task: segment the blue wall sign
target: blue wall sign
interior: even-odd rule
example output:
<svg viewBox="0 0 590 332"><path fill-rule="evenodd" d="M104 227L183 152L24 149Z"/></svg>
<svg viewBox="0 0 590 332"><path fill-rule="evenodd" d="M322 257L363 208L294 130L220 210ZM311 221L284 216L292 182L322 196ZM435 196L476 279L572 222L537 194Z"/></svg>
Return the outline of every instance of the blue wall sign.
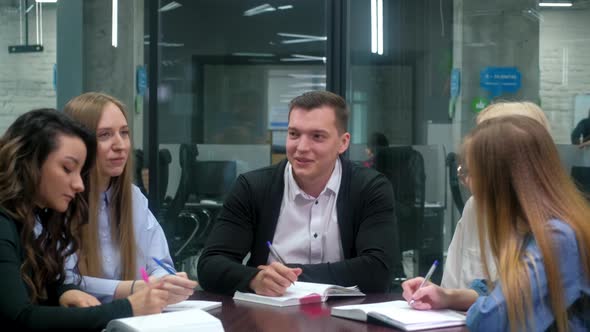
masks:
<svg viewBox="0 0 590 332"><path fill-rule="evenodd" d="M450 90L451 97L455 98L459 96L460 92L460 69L456 68L454 68L451 73Z"/></svg>
<svg viewBox="0 0 590 332"><path fill-rule="evenodd" d="M505 92L510 93L515 93L521 88L521 74L516 67L485 67L480 73L480 85L483 89L488 90L492 97L499 96Z"/></svg>
<svg viewBox="0 0 590 332"><path fill-rule="evenodd" d="M146 66L140 65L136 67L136 86L137 94L141 96L144 96L147 88L147 75L145 67Z"/></svg>

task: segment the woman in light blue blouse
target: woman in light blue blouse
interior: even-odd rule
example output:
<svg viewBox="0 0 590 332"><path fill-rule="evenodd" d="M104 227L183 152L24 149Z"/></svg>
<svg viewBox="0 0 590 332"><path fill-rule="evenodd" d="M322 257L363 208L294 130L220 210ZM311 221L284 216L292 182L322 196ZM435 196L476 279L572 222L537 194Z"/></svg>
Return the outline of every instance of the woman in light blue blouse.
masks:
<svg viewBox="0 0 590 332"><path fill-rule="evenodd" d="M130 295L146 286L140 275L140 268L145 268L151 279L161 279L165 281L165 287L169 292L169 304L188 299L197 283L188 279L184 272L171 274L154 262L153 257L160 260L172 270L173 264L163 230L149 209L147 199L132 182L132 167L130 156L132 149L129 129L125 109L121 102L110 96L100 93L85 93L69 101L64 111L83 124L96 134L97 140L96 165L92 171L86 193L89 204L88 224L82 228L80 248L77 257L73 257L68 260L68 268L73 271L77 269L82 277L81 288L104 303ZM77 274L69 273L71 279Z"/></svg>
<svg viewBox="0 0 590 332"><path fill-rule="evenodd" d="M489 242L498 277L495 285L489 280L476 280L470 289L446 289L430 283L420 289L421 277L408 280L402 285L405 299L412 302L413 308L421 310L448 308L467 311L467 325L471 331L544 331L548 330L567 331L590 331L590 229L589 224L590 206L578 191L561 164L556 147L548 131L535 120L521 116L509 116L484 121L466 138L463 151L469 173L471 188L477 202L476 206L480 243ZM488 271L487 255L481 254L484 271Z"/></svg>

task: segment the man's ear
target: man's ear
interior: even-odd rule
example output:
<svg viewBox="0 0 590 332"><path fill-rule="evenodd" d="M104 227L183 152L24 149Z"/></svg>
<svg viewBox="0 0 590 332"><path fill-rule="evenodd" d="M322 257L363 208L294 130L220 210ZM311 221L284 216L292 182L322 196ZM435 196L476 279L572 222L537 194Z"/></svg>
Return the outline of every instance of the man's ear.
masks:
<svg viewBox="0 0 590 332"><path fill-rule="evenodd" d="M350 143L350 134L348 131L340 136L340 146L338 152L340 154L344 153L348 148Z"/></svg>

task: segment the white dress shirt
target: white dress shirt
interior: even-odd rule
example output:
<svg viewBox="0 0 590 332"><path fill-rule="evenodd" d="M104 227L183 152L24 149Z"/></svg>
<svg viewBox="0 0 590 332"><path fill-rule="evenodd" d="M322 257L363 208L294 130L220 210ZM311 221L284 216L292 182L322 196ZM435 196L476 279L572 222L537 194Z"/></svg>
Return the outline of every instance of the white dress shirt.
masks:
<svg viewBox="0 0 590 332"><path fill-rule="evenodd" d="M144 267L149 275L159 277L169 273L154 262L152 257L158 258L165 264L174 269L165 235L160 225L148 208L148 201L135 184L132 189L133 215L133 222L136 245L136 261L138 268L135 279L142 279L138 267ZM82 290L95 296L103 303L112 301L116 289L122 277L121 261L119 247L111 237L109 220L110 216L108 206L111 195L111 189L102 194L99 209L98 221L99 225L98 230L99 243L101 251L103 273L101 278L84 276L80 285ZM77 283L77 273L74 273L77 257L73 255L66 260L66 283Z"/></svg>
<svg viewBox="0 0 590 332"><path fill-rule="evenodd" d="M342 175L342 163L337 159L334 169L327 184L318 197L312 197L299 188L293 176L291 163L287 163L284 173L284 189L280 212L272 244L285 261L286 263L313 264L342 261L344 257L338 224L336 203ZM267 263L269 264L277 260L270 254Z"/></svg>
<svg viewBox="0 0 590 332"><path fill-rule="evenodd" d="M451 242L449 246L441 283L441 286L447 288L470 288L471 283L476 279L485 279L485 275L483 269L483 265L480 254L480 250L477 219L473 196L470 197L465 205L462 216L457 225ZM486 245L486 259L489 266L492 281L497 278L494 260L488 245Z"/></svg>

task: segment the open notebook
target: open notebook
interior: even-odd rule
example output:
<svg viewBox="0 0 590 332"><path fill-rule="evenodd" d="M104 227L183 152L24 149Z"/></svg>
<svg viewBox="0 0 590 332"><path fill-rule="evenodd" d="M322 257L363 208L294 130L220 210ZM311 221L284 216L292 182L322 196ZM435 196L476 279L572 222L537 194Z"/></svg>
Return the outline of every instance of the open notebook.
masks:
<svg viewBox="0 0 590 332"><path fill-rule="evenodd" d="M428 310L422 311L411 308L406 301L392 301L390 302L385 302L369 304L340 306L331 308L331 315L355 320L364 321L376 320L382 323L407 331L411 331L454 326L465 325L465 316L458 312L451 310Z"/></svg>
<svg viewBox="0 0 590 332"><path fill-rule="evenodd" d="M106 332L129 332L133 331L142 332L155 332L164 331L187 332L191 331L208 332L224 332L221 321L217 318L202 310L198 309L189 309L180 311L118 319L110 321L106 327Z"/></svg>
<svg viewBox="0 0 590 332"><path fill-rule="evenodd" d="M220 307L222 304L221 302L209 301L186 300L184 301L166 306L163 310L165 312L177 311L193 309L199 309L207 311Z"/></svg>
<svg viewBox="0 0 590 332"><path fill-rule="evenodd" d="M251 293L245 293L236 291L233 298L237 300L253 302L263 304L283 307L309 303L325 302L328 297L355 296L366 296L356 286L348 287L344 287L335 285L314 283L302 282L298 281L288 288L286 292L283 296L277 297L264 296Z"/></svg>

